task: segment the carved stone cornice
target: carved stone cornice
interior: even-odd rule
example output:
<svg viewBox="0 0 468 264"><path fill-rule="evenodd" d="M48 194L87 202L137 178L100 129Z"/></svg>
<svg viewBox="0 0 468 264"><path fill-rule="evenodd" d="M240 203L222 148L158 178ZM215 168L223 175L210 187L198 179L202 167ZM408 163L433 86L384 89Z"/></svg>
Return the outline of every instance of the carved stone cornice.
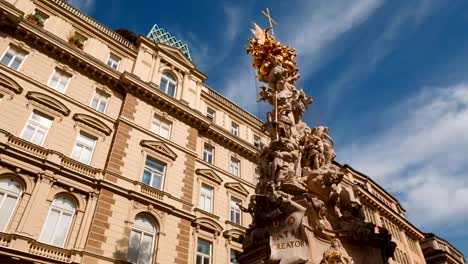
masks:
<svg viewBox="0 0 468 264"><path fill-rule="evenodd" d="M192 223L192 224L195 228L195 232L198 232L199 229L202 229L212 233L217 237L218 236L222 233L223 229L223 228L219 223L212 219L205 217L200 217L195 219Z"/></svg>
<svg viewBox="0 0 468 264"><path fill-rule="evenodd" d="M151 150L159 153L169 158L174 161L177 157L176 153L171 150L168 146L161 141L151 140L142 140L139 144L143 147L145 147Z"/></svg>
<svg viewBox="0 0 468 264"><path fill-rule="evenodd" d="M223 182L222 178L215 173L212 169L197 169L196 172L196 174L207 179L216 183L219 185Z"/></svg>
<svg viewBox="0 0 468 264"><path fill-rule="evenodd" d="M225 188L232 191L236 193L241 195L242 197L246 198L249 194L249 192L238 182L229 182L224 184Z"/></svg>
<svg viewBox="0 0 468 264"><path fill-rule="evenodd" d="M383 202L378 199L373 197L373 195L361 186L355 185L353 189L356 194L363 200L367 203L370 204L380 212L384 216L392 220L392 222L396 224L401 228L412 234L422 240L424 237L423 233L404 218L400 215L399 215L392 211L387 209L387 206Z"/></svg>
<svg viewBox="0 0 468 264"><path fill-rule="evenodd" d="M68 116L71 112L69 108L64 105L64 104L52 97L42 93L30 91L26 94L26 98L50 109L55 112L57 112L63 115L64 116Z"/></svg>
<svg viewBox="0 0 468 264"><path fill-rule="evenodd" d="M0 73L0 90L7 90L15 94L21 94L23 90L23 88L15 81L13 79L2 73Z"/></svg>
<svg viewBox="0 0 468 264"><path fill-rule="evenodd" d="M112 129L109 127L103 122L90 115L82 114L77 113L73 115L73 120L74 120L79 123L81 123L91 128L103 133L108 136L112 133Z"/></svg>

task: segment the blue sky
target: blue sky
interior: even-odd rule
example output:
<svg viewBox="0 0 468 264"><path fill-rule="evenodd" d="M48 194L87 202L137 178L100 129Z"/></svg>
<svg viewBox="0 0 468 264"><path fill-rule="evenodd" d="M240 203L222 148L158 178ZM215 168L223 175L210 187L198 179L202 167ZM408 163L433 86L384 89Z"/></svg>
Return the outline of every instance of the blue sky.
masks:
<svg viewBox="0 0 468 264"><path fill-rule="evenodd" d="M70 2L113 29L124 28L146 35L155 22L188 43L194 62L208 77L207 84L251 112L263 117L268 106L256 104L257 84L250 58L245 51L252 22L268 25L260 12L268 6L278 25L274 30L280 41L297 49L299 66L302 77L299 84L316 100L304 118L311 127L318 124L329 126L336 143L339 162L346 163L373 178L396 197L407 211L407 217L423 231L435 233L450 241L468 257L468 131L468 2L463 0L414 0L410 1L378 0L316 0L260 1L251 0L143 1L134 2L119 0L70 0Z"/></svg>

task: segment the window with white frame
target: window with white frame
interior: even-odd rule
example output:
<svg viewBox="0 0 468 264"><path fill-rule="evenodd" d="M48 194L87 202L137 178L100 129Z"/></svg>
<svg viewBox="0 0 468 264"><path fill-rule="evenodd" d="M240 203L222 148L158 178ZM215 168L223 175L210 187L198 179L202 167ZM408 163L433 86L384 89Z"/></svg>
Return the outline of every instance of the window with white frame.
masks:
<svg viewBox="0 0 468 264"><path fill-rule="evenodd" d="M129 239L128 252L128 262L135 264L151 264L154 258L153 253L156 241L156 230L155 226L151 220L144 216L136 216L133 227L131 231Z"/></svg>
<svg viewBox="0 0 468 264"><path fill-rule="evenodd" d="M49 81L48 86L55 90L60 91L58 92L64 93L70 81L71 77L71 75L62 70L56 69L55 69Z"/></svg>
<svg viewBox="0 0 468 264"><path fill-rule="evenodd" d="M33 111L20 137L31 142L38 145L42 145L49 130L53 122L53 118L50 117L38 112Z"/></svg>
<svg viewBox="0 0 468 264"><path fill-rule="evenodd" d="M207 107L207 110L206 115L210 120L210 121L214 123L215 121L216 111L213 109L209 107Z"/></svg>
<svg viewBox="0 0 468 264"><path fill-rule="evenodd" d="M155 114L152 121L151 129L152 131L160 136L165 138L168 139L170 138L171 128L171 123L168 121L161 118L157 115Z"/></svg>
<svg viewBox="0 0 468 264"><path fill-rule="evenodd" d="M160 83L160 90L169 95L173 97L175 97L176 91L177 82L175 77L171 74L167 72L163 72Z"/></svg>
<svg viewBox="0 0 468 264"><path fill-rule="evenodd" d="M72 158L76 160L89 165L91 161L93 154L96 145L97 139L90 136L86 134L81 132L78 136L72 152L71 157Z"/></svg>
<svg viewBox="0 0 468 264"><path fill-rule="evenodd" d="M238 251L231 249L230 250L230 262L228 263L233 264L238 264L239 262L237 260L237 256L239 253Z"/></svg>
<svg viewBox="0 0 468 264"><path fill-rule="evenodd" d="M142 182L147 185L162 191L164 180L166 165L158 161L151 159L147 158L145 162L145 166L143 176Z"/></svg>
<svg viewBox="0 0 468 264"><path fill-rule="evenodd" d="M235 135L236 136L240 135L239 134L239 125L236 123L232 121L231 124L231 134Z"/></svg>
<svg viewBox="0 0 468 264"><path fill-rule="evenodd" d="M241 200L235 198L231 198L230 205L230 218L231 222L241 225L241 212L240 208Z"/></svg>
<svg viewBox="0 0 468 264"><path fill-rule="evenodd" d="M213 192L213 188L210 186L203 184L202 183L201 187L199 203L199 208L203 210L211 213L212 211Z"/></svg>
<svg viewBox="0 0 468 264"><path fill-rule="evenodd" d="M213 164L214 156L214 147L209 144L205 143L204 145L203 156L203 160L211 164Z"/></svg>
<svg viewBox="0 0 468 264"><path fill-rule="evenodd" d="M20 49L11 46L10 45L0 61L0 63L14 70L19 70L19 69L24 61L27 54L26 52L20 50Z"/></svg>
<svg viewBox="0 0 468 264"><path fill-rule="evenodd" d="M49 213L49 214L45 223L40 239L41 242L49 244L60 247L63 247L67 238L70 228L76 209L75 203L68 198L64 197L60 197L53 200Z"/></svg>
<svg viewBox="0 0 468 264"><path fill-rule="evenodd" d="M118 69L121 59L121 58L112 53L110 53L107 63L107 65L116 70Z"/></svg>
<svg viewBox="0 0 468 264"><path fill-rule="evenodd" d="M196 264L212 264L212 243L209 241L202 239L199 238L197 242L197 249Z"/></svg>
<svg viewBox="0 0 468 264"><path fill-rule="evenodd" d="M254 136L254 146L258 149L260 149L261 145L261 140L259 136L255 135Z"/></svg>
<svg viewBox="0 0 468 264"><path fill-rule="evenodd" d="M231 159L231 165L230 163L231 170L231 174L233 174L235 176L240 176L240 161L238 159L232 158Z"/></svg>
<svg viewBox="0 0 468 264"><path fill-rule="evenodd" d="M91 102L91 104L90 106L94 109L104 114L107 108L110 96L102 92L98 91L96 91Z"/></svg>
<svg viewBox="0 0 468 264"><path fill-rule="evenodd" d="M0 181L0 232L5 231L11 219L16 208L17 204L22 192L22 187L18 182L13 179L9 178L2 178Z"/></svg>

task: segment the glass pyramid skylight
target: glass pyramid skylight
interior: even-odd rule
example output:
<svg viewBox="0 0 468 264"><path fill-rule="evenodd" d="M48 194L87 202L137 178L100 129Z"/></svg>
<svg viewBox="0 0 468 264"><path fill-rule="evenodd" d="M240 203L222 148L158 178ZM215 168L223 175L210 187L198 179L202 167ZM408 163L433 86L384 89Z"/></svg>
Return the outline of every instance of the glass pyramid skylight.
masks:
<svg viewBox="0 0 468 264"><path fill-rule="evenodd" d="M168 32L167 32L162 28L155 24L150 31L147 36L150 39L156 42L168 45L174 47L178 49L190 60L191 60L190 52L186 43L181 41L177 39Z"/></svg>

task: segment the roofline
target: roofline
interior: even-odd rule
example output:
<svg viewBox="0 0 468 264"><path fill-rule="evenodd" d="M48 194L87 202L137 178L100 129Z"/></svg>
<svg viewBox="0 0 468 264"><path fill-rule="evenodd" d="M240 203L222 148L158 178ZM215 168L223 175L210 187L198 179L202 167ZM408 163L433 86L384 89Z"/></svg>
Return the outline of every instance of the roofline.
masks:
<svg viewBox="0 0 468 264"><path fill-rule="evenodd" d="M461 252L454 246L449 242L443 238L431 232L432 233L424 233L425 236L428 235L423 241L428 240L432 238L435 238L440 240L446 243L452 247L458 253L464 258L465 258L464 254Z"/></svg>
<svg viewBox="0 0 468 264"><path fill-rule="evenodd" d="M387 191L380 185L371 178L363 173L355 169L348 164L344 164L342 165L341 163L334 161L343 167L350 170L359 175L363 177L375 185L387 195L396 202L403 212L407 212L406 211L401 205L398 199L397 199L391 194Z"/></svg>

